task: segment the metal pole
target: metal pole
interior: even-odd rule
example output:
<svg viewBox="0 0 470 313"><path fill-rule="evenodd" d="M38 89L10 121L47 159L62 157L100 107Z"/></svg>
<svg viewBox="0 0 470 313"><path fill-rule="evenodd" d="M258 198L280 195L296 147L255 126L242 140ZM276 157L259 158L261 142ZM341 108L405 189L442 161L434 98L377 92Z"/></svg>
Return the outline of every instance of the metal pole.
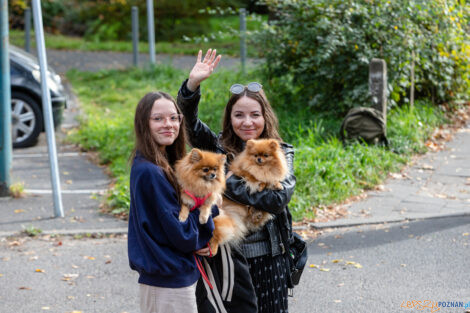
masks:
<svg viewBox="0 0 470 313"><path fill-rule="evenodd" d="M240 53L241 61L242 73L245 73L246 53L246 12L245 8L241 8L239 12L240 16Z"/></svg>
<svg viewBox="0 0 470 313"><path fill-rule="evenodd" d="M133 52L133 62L134 66L138 66L138 43L139 39L138 24L138 7L134 6L132 6L131 14L132 18L132 32Z"/></svg>
<svg viewBox="0 0 470 313"><path fill-rule="evenodd" d="M25 51L30 52L30 41L31 23L31 10L30 8L26 8L24 12L25 33Z"/></svg>
<svg viewBox="0 0 470 313"><path fill-rule="evenodd" d="M148 34L149 52L150 58L150 62L151 64L155 64L155 41L154 20L154 11L153 0L147 0L147 14Z"/></svg>
<svg viewBox="0 0 470 313"><path fill-rule="evenodd" d="M1 71L0 80L0 99L1 103L0 108L0 180L0 196L9 196L10 175L11 171L12 155L11 122L11 97L9 53L9 34L8 9L7 0L1 0L1 5L0 18L1 38L2 42L0 52Z"/></svg>
<svg viewBox="0 0 470 313"><path fill-rule="evenodd" d="M410 107L412 107L414 106L414 102L415 80L415 52L416 51L412 50L412 54L411 71L411 77L410 96Z"/></svg>
<svg viewBox="0 0 470 313"><path fill-rule="evenodd" d="M61 195L61 191L58 165L53 121L50 92L47 83L47 74L48 72L45 46L43 29L42 14L40 0L32 0L33 8L34 26L35 30L37 51L40 67L40 72L42 95L42 101L44 118L46 133L49 155L50 166L54 203L54 211L55 217L64 217Z"/></svg>

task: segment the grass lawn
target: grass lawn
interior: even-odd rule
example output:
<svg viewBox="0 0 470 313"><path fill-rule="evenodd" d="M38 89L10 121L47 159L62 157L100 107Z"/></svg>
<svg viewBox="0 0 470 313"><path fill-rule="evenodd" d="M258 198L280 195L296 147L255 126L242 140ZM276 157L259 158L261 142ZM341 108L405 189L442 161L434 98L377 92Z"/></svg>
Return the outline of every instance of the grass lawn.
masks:
<svg viewBox="0 0 470 313"><path fill-rule="evenodd" d="M244 76L240 73L220 70L202 84L202 97L199 109L199 115L215 132L219 131L224 107L229 96L228 87L235 82L244 83L255 81L261 82L276 111L280 121L281 133L284 140L293 144L296 148L295 163L295 173L297 177L296 191L290 204L290 208L295 220L314 217L314 208L340 202L380 183L387 177L388 173L398 171L409 159L412 154L426 152L424 143L435 127L445 122L444 114L436 107L426 103L417 103L413 110L406 107L392 110L388 115L388 137L391 143L390 150L378 147L355 144L345 148L336 137L341 120L323 118L310 112L308 108L298 111L291 108L275 94L274 88L269 86L269 82L264 82L261 73L253 71ZM127 212L129 204L129 191L128 187L129 173L128 158L133 146L133 117L136 104L145 93L156 90L166 91L175 96L182 82L188 73L168 67L159 66L151 69L133 69L122 71L115 70L92 73L69 71L67 76L80 100L83 112L80 129L71 132L68 139L79 144L85 149L98 151L103 164L107 164L116 182L108 200L115 213Z"/></svg>
<svg viewBox="0 0 470 313"><path fill-rule="evenodd" d="M210 19L210 25L213 30L211 34L192 38L188 42L182 39L174 42L160 42L157 38L155 46L156 53L196 55L200 48L205 51L209 48L216 48L220 54L231 56L240 56L240 40L235 31L239 29L237 16L230 16L228 17L214 17ZM132 52L132 42L130 38L128 41L90 41L80 37L74 37L45 33L46 47L51 49L66 50L101 51ZM16 30L10 30L10 43L20 47L24 47L25 38L24 31ZM253 31L260 27L263 18L257 17L247 19L247 31ZM139 45L139 52L148 54L149 48L146 38L141 38ZM247 44L247 54L251 57L257 57L257 52L254 46ZM35 42L34 31L31 34L31 40L32 50L35 46Z"/></svg>

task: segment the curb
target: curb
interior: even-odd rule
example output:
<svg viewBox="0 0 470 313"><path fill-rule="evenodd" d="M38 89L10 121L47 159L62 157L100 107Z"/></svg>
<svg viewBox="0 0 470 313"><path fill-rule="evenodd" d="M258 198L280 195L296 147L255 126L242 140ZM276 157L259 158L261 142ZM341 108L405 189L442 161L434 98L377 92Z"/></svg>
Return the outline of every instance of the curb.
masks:
<svg viewBox="0 0 470 313"><path fill-rule="evenodd" d="M349 221L345 220L338 220L321 223L309 223L309 227L316 229L340 228L344 228L358 226L372 225L388 223L397 223L414 221L421 220L435 219L440 218L457 217L470 216L470 210L465 212L461 212L440 214L434 214L422 216L413 216L401 218L378 219L362 220L357 220L359 219Z"/></svg>
<svg viewBox="0 0 470 313"><path fill-rule="evenodd" d="M87 229L65 230L47 230L43 231L38 235L60 235L64 236L85 235L123 235L128 233L128 228L111 228L109 229L103 229L99 230L95 229ZM23 231L13 231L9 232L0 232L0 238L2 238L22 235Z"/></svg>

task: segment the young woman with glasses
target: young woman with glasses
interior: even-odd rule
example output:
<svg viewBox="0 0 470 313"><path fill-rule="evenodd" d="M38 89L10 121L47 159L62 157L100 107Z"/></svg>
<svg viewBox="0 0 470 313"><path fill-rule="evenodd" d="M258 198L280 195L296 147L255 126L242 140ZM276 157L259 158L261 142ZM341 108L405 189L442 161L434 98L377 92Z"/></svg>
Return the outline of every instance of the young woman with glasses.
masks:
<svg viewBox="0 0 470 313"><path fill-rule="evenodd" d="M288 159L289 175L282 183L283 190L266 190L250 194L240 177L227 173L225 196L234 201L272 214L276 217L271 220L260 230L247 236L240 246L240 251L235 247L231 248L232 258L236 252L241 252L242 257L237 259L242 269L246 259L252 283L256 294L258 311L250 311L245 308L243 312L277 313L288 312L288 288L292 286L290 279L289 257L285 250L292 235L292 227L291 216L287 207L293 193L296 181L293 171L293 163L294 151L292 145L280 143ZM266 97L261 84L254 82L247 85L235 84L230 88L231 95L225 108L222 128L222 132L218 135L211 131L208 126L198 119L198 105L201 94L200 83L210 76L222 57L216 55L216 51L209 49L203 60L201 50L197 57L197 61L190 73L188 79L183 82L178 94L177 102L187 122L186 127L190 144L195 147L229 155L228 160L232 159L244 149L245 143L248 139L269 138L282 141L278 131L278 121L274 112ZM213 272L222 272L220 285L224 286L225 278L222 274L226 272L223 262L218 261L217 257L207 262ZM213 312L203 308L204 302L201 298L214 292L206 289L207 294L200 290L198 297L199 312ZM231 309L235 301L226 301L223 292L227 289L222 288L222 299L229 312L240 311ZM244 271L234 272L241 280ZM245 288L249 294L250 284L246 283ZM241 299L249 301L248 297L240 297L237 301ZM199 281L198 289L203 282Z"/></svg>
<svg viewBox="0 0 470 313"><path fill-rule="evenodd" d="M174 163L185 155L185 126L183 118L174 100L169 94L162 92L151 92L144 96L137 105L134 122L135 136L135 148L131 157L132 163L130 178L130 207L128 233L128 254L130 267L139 273L140 295L140 308L142 313L176 313L185 312L196 313L197 309L195 293L196 283L201 275L197 266L194 253L201 255L209 255L209 250L206 246L211 238L214 227L212 216L204 226L199 223L199 210L193 210L185 222L180 222L178 218L181 206L179 189L173 170ZM214 206L213 213L218 215L218 210Z"/></svg>

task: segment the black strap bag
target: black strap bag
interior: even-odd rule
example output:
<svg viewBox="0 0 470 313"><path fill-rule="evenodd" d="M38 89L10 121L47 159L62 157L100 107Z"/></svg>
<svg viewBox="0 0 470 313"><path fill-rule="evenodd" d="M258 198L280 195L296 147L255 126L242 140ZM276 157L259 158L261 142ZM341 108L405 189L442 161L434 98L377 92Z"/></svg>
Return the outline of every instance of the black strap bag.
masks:
<svg viewBox="0 0 470 313"><path fill-rule="evenodd" d="M342 123L340 131L340 137L343 143L347 143L354 140L358 140L366 142L368 144L380 144L388 147L388 141L386 137L386 122L382 113L377 109L365 107L357 107L351 109L347 114Z"/></svg>
<svg viewBox="0 0 470 313"><path fill-rule="evenodd" d="M289 250L289 255L292 260L291 265L291 281L294 286L299 284L300 278L302 274L307 261L308 256L307 251L307 247L306 243L299 234L293 232L293 242L290 243Z"/></svg>

